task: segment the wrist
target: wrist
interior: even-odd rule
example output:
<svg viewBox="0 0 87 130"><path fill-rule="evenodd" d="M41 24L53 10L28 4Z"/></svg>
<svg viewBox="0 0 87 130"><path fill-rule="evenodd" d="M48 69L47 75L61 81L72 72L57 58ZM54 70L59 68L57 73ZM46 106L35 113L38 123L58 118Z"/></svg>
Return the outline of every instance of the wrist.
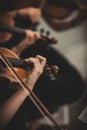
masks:
<svg viewBox="0 0 87 130"><path fill-rule="evenodd" d="M21 54L23 50L27 48L27 42L26 44L25 39L23 40L16 46L12 48L13 53L14 51L19 57L20 55Z"/></svg>
<svg viewBox="0 0 87 130"><path fill-rule="evenodd" d="M20 90L20 94L21 92L23 96L24 95L26 97L31 93L25 88L20 88L19 92Z"/></svg>

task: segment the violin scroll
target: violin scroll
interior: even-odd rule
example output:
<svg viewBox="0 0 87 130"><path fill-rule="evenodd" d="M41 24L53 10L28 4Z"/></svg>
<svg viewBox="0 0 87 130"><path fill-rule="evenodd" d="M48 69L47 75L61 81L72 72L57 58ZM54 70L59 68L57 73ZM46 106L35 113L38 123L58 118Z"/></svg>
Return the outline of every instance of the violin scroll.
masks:
<svg viewBox="0 0 87 130"><path fill-rule="evenodd" d="M49 66L47 63L45 66L44 72L46 73L47 77L49 77L50 80L53 81L57 78L54 77L58 74L59 70L59 67L55 65Z"/></svg>
<svg viewBox="0 0 87 130"><path fill-rule="evenodd" d="M50 44L57 44L58 42L58 41L55 37L49 38L47 36L41 35L41 38L38 40L41 40L46 43L47 42Z"/></svg>

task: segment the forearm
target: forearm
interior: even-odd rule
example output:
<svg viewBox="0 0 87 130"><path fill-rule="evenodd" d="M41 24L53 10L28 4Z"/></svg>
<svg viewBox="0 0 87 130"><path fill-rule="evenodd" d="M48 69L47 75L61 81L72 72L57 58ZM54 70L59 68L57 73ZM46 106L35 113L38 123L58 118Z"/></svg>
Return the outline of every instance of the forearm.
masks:
<svg viewBox="0 0 87 130"><path fill-rule="evenodd" d="M29 46L26 42L26 39L23 39L18 45L12 48L12 50L15 54L16 53L19 57L23 51Z"/></svg>
<svg viewBox="0 0 87 130"><path fill-rule="evenodd" d="M26 93L28 92L22 89L20 89L13 95L3 104L2 105L0 108L0 129L5 128L3 127L7 127L6 126L15 114L26 98L28 94Z"/></svg>

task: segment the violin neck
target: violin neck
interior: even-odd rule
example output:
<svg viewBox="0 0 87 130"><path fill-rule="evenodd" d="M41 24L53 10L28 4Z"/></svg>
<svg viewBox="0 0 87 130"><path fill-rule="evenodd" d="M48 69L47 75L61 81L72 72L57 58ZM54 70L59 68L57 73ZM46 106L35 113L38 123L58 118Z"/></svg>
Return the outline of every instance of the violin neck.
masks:
<svg viewBox="0 0 87 130"><path fill-rule="evenodd" d="M11 63L13 66L14 67L26 69L31 70L33 67L33 63L29 62L26 62L24 59L20 58L20 59L8 57L7 58ZM5 66L3 62L3 60L2 62L0 58L0 64L1 62L3 66Z"/></svg>

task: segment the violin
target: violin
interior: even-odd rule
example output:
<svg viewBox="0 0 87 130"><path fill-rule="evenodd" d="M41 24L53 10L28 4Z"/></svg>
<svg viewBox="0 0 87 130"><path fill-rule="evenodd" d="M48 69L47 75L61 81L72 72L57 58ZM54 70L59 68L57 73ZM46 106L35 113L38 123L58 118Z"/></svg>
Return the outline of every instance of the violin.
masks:
<svg viewBox="0 0 87 130"><path fill-rule="evenodd" d="M7 67L9 71L13 74L14 77L21 86L21 87L26 90L31 94L28 95L31 100L37 108L39 111L41 113L48 123L52 128L54 130L66 130L64 129L63 129L53 117L49 111L48 110L39 99L34 93L34 92L29 89L29 87L27 87L27 86L20 75L21 74L18 74L12 65L4 54L3 52L3 48L0 48L1 49L0 52L0 56L2 60ZM7 52L6 52L7 54L9 53ZM53 122L54 125L52 125Z"/></svg>
<svg viewBox="0 0 87 130"><path fill-rule="evenodd" d="M6 15L1 15L0 20L2 23L6 24L7 29L8 27L7 31L6 28L4 32L2 28L0 34L0 42L2 43L7 41L10 40L11 36L12 38L12 33L15 34L16 34L16 33L20 35L20 32L17 30L20 28L13 27L15 26L15 22L12 16L8 14L4 14ZM42 35L41 34L41 38L37 40L40 40L45 43L54 44L56 44L58 42L54 37L50 38L46 36ZM24 31L24 29L22 29L20 30Z"/></svg>
<svg viewBox="0 0 87 130"><path fill-rule="evenodd" d="M13 66L16 72L20 74L23 79L26 77L27 78L28 78L28 74L27 69L29 71L33 69L34 65L33 67L33 63L29 62L27 62L23 59L18 57L15 53L8 49L1 47L0 48L0 52L2 52L7 58L11 63ZM54 65L50 66L47 64L46 64L44 68L44 72L49 79L53 81L54 79L55 81L55 76L56 76L59 70L59 68L58 67ZM3 63L1 59L0 60L0 67L1 75L4 74L5 76L6 77L12 80L13 78L14 80L14 78L8 70L4 63Z"/></svg>
<svg viewBox="0 0 87 130"><path fill-rule="evenodd" d="M58 30L62 30L67 29L71 27L73 27L77 25L83 21L87 18L86 14L87 10L87 6L85 4L84 6L74 1L67 0L63 1L59 0L60 1L55 1L51 0L50 2L50 0L47 2L46 3L43 9L43 16L44 18L53 29Z"/></svg>

